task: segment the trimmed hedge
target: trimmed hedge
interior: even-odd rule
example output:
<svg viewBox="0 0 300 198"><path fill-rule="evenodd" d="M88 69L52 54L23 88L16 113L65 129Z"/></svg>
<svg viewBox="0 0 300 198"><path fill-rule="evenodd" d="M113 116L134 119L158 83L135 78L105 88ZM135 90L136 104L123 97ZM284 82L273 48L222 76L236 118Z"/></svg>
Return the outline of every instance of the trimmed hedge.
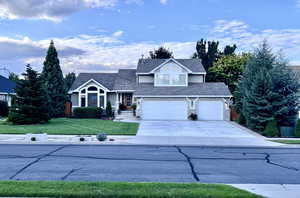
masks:
<svg viewBox="0 0 300 198"><path fill-rule="evenodd" d="M73 113L73 117L76 118L101 118L102 114L102 109L97 107L76 107L78 108L74 108Z"/></svg>
<svg viewBox="0 0 300 198"><path fill-rule="evenodd" d="M8 103L5 101L0 101L0 116L3 117L7 117L9 112L9 110Z"/></svg>
<svg viewBox="0 0 300 198"><path fill-rule="evenodd" d="M295 133L295 137L300 138L300 119L297 120L297 121Z"/></svg>
<svg viewBox="0 0 300 198"><path fill-rule="evenodd" d="M279 132L276 120L271 120L273 121L269 121L266 126L265 130L264 130L262 135L269 137L278 137L280 136L280 132Z"/></svg>

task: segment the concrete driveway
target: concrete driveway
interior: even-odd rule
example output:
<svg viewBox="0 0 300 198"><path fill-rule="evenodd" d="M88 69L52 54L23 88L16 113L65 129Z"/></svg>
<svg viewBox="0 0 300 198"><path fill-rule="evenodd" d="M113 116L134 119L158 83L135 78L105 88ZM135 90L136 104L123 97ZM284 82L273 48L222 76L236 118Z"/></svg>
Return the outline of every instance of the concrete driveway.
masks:
<svg viewBox="0 0 300 198"><path fill-rule="evenodd" d="M278 146L282 144L280 144L267 141L261 136L235 123L226 121L141 121L139 129L136 137L133 143L148 144L171 145L194 145L217 146Z"/></svg>

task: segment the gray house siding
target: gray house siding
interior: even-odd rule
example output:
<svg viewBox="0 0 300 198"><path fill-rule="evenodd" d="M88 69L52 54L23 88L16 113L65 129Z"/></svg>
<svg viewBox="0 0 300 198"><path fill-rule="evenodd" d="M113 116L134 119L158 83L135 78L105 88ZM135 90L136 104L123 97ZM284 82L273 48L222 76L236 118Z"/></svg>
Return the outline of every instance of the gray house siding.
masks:
<svg viewBox="0 0 300 198"><path fill-rule="evenodd" d="M154 83L154 75L139 75L138 78L138 82L141 83Z"/></svg>
<svg viewBox="0 0 300 198"><path fill-rule="evenodd" d="M114 92L108 92L107 95L107 103L109 100L113 108L114 106L115 108L116 102L116 98L117 94Z"/></svg>
<svg viewBox="0 0 300 198"><path fill-rule="evenodd" d="M71 96L71 100L73 108L75 105L75 107L79 106L78 92L73 92Z"/></svg>
<svg viewBox="0 0 300 198"><path fill-rule="evenodd" d="M188 77L188 82L191 83L203 83L204 81L204 75L198 74L190 74Z"/></svg>

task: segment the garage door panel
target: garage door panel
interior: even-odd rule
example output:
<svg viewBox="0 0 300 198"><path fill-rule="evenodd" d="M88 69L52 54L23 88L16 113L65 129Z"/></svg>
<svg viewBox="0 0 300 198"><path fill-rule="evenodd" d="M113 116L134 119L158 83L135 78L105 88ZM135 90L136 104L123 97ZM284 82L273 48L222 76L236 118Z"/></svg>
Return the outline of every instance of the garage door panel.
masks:
<svg viewBox="0 0 300 198"><path fill-rule="evenodd" d="M187 102L185 101L143 101L142 104L142 119L147 120L186 120L187 118Z"/></svg>
<svg viewBox="0 0 300 198"><path fill-rule="evenodd" d="M224 103L221 101L199 101L198 106L198 119L201 120L223 120L224 114Z"/></svg>

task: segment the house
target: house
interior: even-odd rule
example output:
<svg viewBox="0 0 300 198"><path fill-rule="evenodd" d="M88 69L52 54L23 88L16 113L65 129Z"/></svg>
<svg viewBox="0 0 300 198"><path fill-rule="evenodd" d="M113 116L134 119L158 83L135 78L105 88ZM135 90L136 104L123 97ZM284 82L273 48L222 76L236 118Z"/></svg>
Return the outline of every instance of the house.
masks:
<svg viewBox="0 0 300 198"><path fill-rule="evenodd" d="M6 101L8 102L8 106L11 106L12 96L12 95L16 95L15 94L14 88L16 87L16 83L8 79L3 76L0 75L0 100L2 101Z"/></svg>
<svg viewBox="0 0 300 198"><path fill-rule="evenodd" d="M187 120L190 114L194 113L198 115L198 120L229 120L229 102L231 94L227 86L223 83L206 83L205 78L206 72L200 59L140 59L136 69L121 69L116 73L80 73L76 79L69 92L71 95L73 107L86 107L90 106L106 108L107 102L110 101L116 113L121 106L124 109L131 110L132 104L136 104L136 115L144 120Z"/></svg>

